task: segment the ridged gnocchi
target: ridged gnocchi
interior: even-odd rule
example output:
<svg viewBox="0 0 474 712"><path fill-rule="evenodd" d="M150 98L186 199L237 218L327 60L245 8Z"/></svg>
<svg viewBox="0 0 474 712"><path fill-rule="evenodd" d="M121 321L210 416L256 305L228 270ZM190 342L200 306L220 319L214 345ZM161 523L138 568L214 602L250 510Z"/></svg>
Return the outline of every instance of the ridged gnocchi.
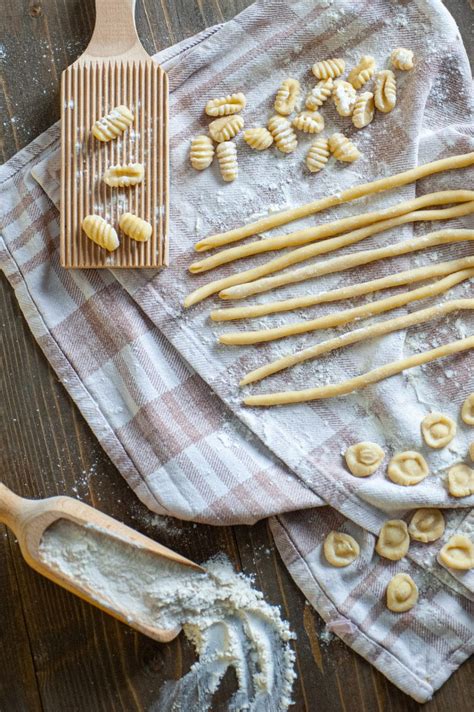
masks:
<svg viewBox="0 0 474 712"><path fill-rule="evenodd" d="M246 103L246 96L240 92L231 95L209 100L205 107L205 113L210 116L215 117L219 117L236 114L245 109Z"/></svg>
<svg viewBox="0 0 474 712"><path fill-rule="evenodd" d="M356 161L361 155L359 151L352 141L341 133L334 133L329 139L329 147L330 151L336 160L350 163Z"/></svg>
<svg viewBox="0 0 474 712"><path fill-rule="evenodd" d="M348 117L352 115L357 96L355 89L349 82L342 80L336 80L334 83L332 96L335 107L338 114L343 117Z"/></svg>
<svg viewBox="0 0 474 712"><path fill-rule="evenodd" d="M113 109L106 115L93 124L91 131L95 138L102 142L107 142L118 137L121 134L133 123L134 115L126 105L119 105Z"/></svg>
<svg viewBox="0 0 474 712"><path fill-rule="evenodd" d="M297 138L290 122L285 117L276 115L268 121L268 129L272 135L276 146L278 150L284 153L291 153L297 148Z"/></svg>
<svg viewBox="0 0 474 712"><path fill-rule="evenodd" d="M396 104L396 83L395 76L391 70L383 70L378 72L375 79L374 98L376 109L383 113L388 113L392 111Z"/></svg>
<svg viewBox="0 0 474 712"><path fill-rule="evenodd" d="M283 115L289 115L294 111L300 92L300 84L298 80L290 78L283 81L277 92L274 107L275 111Z"/></svg>
<svg viewBox="0 0 474 712"><path fill-rule="evenodd" d="M341 58L335 58L326 60L315 63L312 67L312 71L314 75L317 78L321 80L331 78L333 79L342 75L345 69L345 61Z"/></svg>
<svg viewBox="0 0 474 712"><path fill-rule="evenodd" d="M129 187L137 185L143 181L144 173L144 166L138 162L134 164L115 165L108 168L105 172L103 178L104 182L111 187Z"/></svg>
<svg viewBox="0 0 474 712"><path fill-rule="evenodd" d="M352 116L352 122L355 127L359 129L363 128L372 122L375 112L374 96L372 92L362 92L357 98L354 105Z"/></svg>
<svg viewBox="0 0 474 712"><path fill-rule="evenodd" d="M152 225L146 221L127 211L126 213L122 214L119 220L119 227L127 236L136 241L140 242L144 242L148 240L152 233Z"/></svg>
<svg viewBox="0 0 474 712"><path fill-rule="evenodd" d="M327 101L331 95L333 90L333 79L329 77L328 79L319 81L306 97L305 104L306 108L312 111L315 111Z"/></svg>
<svg viewBox="0 0 474 712"><path fill-rule="evenodd" d="M323 169L329 159L330 153L327 138L318 138L311 144L306 157L306 166L310 172L315 173Z"/></svg>
<svg viewBox="0 0 474 712"><path fill-rule="evenodd" d="M263 127L258 127L256 128L247 129L243 134L244 141L254 150L261 151L270 147L273 143L273 136L267 128Z"/></svg>
<svg viewBox="0 0 474 712"><path fill-rule="evenodd" d="M97 215L87 215L82 222L82 228L87 237L95 243L110 252L111 252L118 248L119 244L119 240L116 230L104 219Z"/></svg>
<svg viewBox="0 0 474 712"><path fill-rule="evenodd" d="M237 152L235 144L229 141L219 143L216 149L216 154L222 178L226 182L233 182L237 177L238 173Z"/></svg>
<svg viewBox="0 0 474 712"><path fill-rule="evenodd" d="M244 118L237 114L235 115L225 116L212 121L209 125L209 132L211 137L218 143L230 141L233 138L240 132L244 125Z"/></svg>
<svg viewBox="0 0 474 712"><path fill-rule="evenodd" d="M190 153L190 161L193 168L200 171L205 169L211 165L215 153L214 144L208 135L199 135L194 137L191 142Z"/></svg>
<svg viewBox="0 0 474 712"><path fill-rule="evenodd" d="M318 111L303 111L294 118L292 124L294 128L303 132L312 134L319 133L324 130L324 118Z"/></svg>
<svg viewBox="0 0 474 712"><path fill-rule="evenodd" d="M414 54L412 50L401 47L398 47L393 50L391 54L391 62L394 67L399 70L404 71L410 71L413 67L413 60Z"/></svg>
<svg viewBox="0 0 474 712"><path fill-rule="evenodd" d="M347 80L355 89L359 89L375 74L375 59L371 56L365 55L361 57L359 62L349 73Z"/></svg>

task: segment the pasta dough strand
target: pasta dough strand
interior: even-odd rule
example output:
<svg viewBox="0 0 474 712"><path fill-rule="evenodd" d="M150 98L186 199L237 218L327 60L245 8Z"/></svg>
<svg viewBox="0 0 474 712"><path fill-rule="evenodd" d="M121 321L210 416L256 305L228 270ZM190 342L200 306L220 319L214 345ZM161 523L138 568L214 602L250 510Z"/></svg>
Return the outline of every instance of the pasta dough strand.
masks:
<svg viewBox="0 0 474 712"><path fill-rule="evenodd" d="M430 298L444 293L456 285L474 276L474 269L457 272L435 282L407 292L403 292L386 298L309 320L287 324L279 327L252 331L230 332L223 334L218 338L220 343L230 345L247 345L272 341L283 338L321 329L327 329L345 325L356 320L368 318L406 305L415 301Z"/></svg>
<svg viewBox="0 0 474 712"><path fill-rule="evenodd" d="M389 363L358 376L341 382L341 383L297 391L278 392L249 396L244 399L244 404L250 406L270 406L304 402L344 395L360 389L412 368L452 355L464 352L474 348L474 335L418 354L414 354L401 360Z"/></svg>
<svg viewBox="0 0 474 712"><path fill-rule="evenodd" d="M474 268L474 256L408 270L365 282L359 283L325 292L282 300L273 301L242 307L234 307L218 309L211 311L210 316L213 321L219 322L249 318L256 318L271 314L299 309L325 303L348 299L386 289L413 283L435 277L443 276L465 269Z"/></svg>
<svg viewBox="0 0 474 712"><path fill-rule="evenodd" d="M192 273L200 273L230 262L265 252L274 251L302 245L338 235L393 218L404 215L429 206L446 205L450 203L465 203L464 207L459 208L454 207L446 209L440 219L460 216L465 214L464 209L471 213L474 199L474 191L442 191L421 196L408 201L403 201L386 209L340 219L332 222L287 234L272 237L225 249L215 254L191 264L188 269ZM437 219L436 214L442 211L433 211L433 219ZM397 226L400 222L396 222L386 228ZM375 234L369 231L367 235ZM349 242L343 244L353 244Z"/></svg>
<svg viewBox="0 0 474 712"><path fill-rule="evenodd" d="M363 251L337 257L324 261L320 261L306 267L286 272L280 275L260 279L244 284L240 284L223 290L218 294L222 299L241 298L254 294L261 293L280 286L296 283L324 275L346 270L380 260L398 256L421 250L431 246L467 240L474 240L474 230L450 229L445 229L416 238L391 245L386 247Z"/></svg>
<svg viewBox="0 0 474 712"><path fill-rule="evenodd" d="M272 214L259 220L223 233L212 235L196 243L195 247L196 251L204 251L222 245L241 240L245 238L287 223L312 215L325 209L369 195L403 186L433 174L448 170L464 168L474 164L474 151L442 159L412 168L412 169L367 183L361 184L324 198L313 201L295 208Z"/></svg>

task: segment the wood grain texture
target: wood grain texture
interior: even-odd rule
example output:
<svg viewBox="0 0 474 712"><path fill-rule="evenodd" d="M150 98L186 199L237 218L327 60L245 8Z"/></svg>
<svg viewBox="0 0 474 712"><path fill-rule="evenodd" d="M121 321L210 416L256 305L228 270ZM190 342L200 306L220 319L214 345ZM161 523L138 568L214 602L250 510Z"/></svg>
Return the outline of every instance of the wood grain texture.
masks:
<svg viewBox="0 0 474 712"><path fill-rule="evenodd" d="M297 670L294 712L416 712L470 711L474 689L473 663L466 663L428 704L420 706L398 690L378 672L336 638L321 635L325 625L304 599L278 557L264 521L253 527L213 528L153 516L136 498L110 462L51 370L29 331L6 280L1 277L2 338L1 405L2 480L19 494L30 498L62 494L76 496L194 560L202 561L223 550L238 567L254 575L267 600L281 606L296 634ZM151 641L43 579L25 565L13 536L0 529L0 712L140 712L150 709L164 680L181 677L194 660L192 648L181 636L165 646ZM59 74L86 48L94 22L94 0L1 0L1 10L9 30L4 45L2 92L6 120L2 124L2 155L7 159L59 118ZM142 42L149 53L233 16L251 2L246 0L138 0L137 25ZM449 0L448 4L468 42L472 13L466 0ZM216 698L213 712L223 712L236 681L230 673ZM24 89L27 72L30 77L27 93Z"/></svg>

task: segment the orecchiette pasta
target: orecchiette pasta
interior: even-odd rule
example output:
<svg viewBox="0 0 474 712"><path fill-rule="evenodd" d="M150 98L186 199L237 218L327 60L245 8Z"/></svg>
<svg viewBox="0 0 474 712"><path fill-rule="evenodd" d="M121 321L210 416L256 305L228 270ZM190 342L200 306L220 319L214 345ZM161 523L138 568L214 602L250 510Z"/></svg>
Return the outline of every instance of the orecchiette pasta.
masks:
<svg viewBox="0 0 474 712"><path fill-rule="evenodd" d="M372 77L375 72L375 59L371 56L366 55L361 58L359 62L350 72L347 80L355 89L359 89Z"/></svg>
<svg viewBox="0 0 474 712"><path fill-rule="evenodd" d="M271 133L278 149L279 150L284 153L291 153L297 148L297 139L294 131L289 121L285 118L281 116L275 115L268 121L268 129Z"/></svg>
<svg viewBox="0 0 474 712"><path fill-rule="evenodd" d="M348 468L353 475L357 477L366 477L371 475L375 472L382 462L384 458L384 451L378 444L370 442L360 442L349 447L345 453L345 458Z"/></svg>
<svg viewBox="0 0 474 712"><path fill-rule="evenodd" d="M293 127L300 131L312 134L319 133L324 129L324 120L321 114L316 111L303 111L294 118L292 123Z"/></svg>
<svg viewBox="0 0 474 712"><path fill-rule="evenodd" d="M376 550L379 555L390 560L397 561L403 558L406 554L409 548L410 540L406 523L402 520L390 520L385 522L379 534L376 546Z"/></svg>
<svg viewBox="0 0 474 712"><path fill-rule="evenodd" d="M205 169L211 165L214 155L214 144L208 135L199 135L194 137L191 142L190 153L190 161L193 168L200 171Z"/></svg>
<svg viewBox="0 0 474 712"><path fill-rule="evenodd" d="M408 528L409 535L413 539L424 543L428 543L437 540L443 535L445 528L445 522L443 514L439 509L429 508L423 508L416 511L413 515Z"/></svg>
<svg viewBox="0 0 474 712"><path fill-rule="evenodd" d="M393 50L391 54L391 63L395 68L403 71L407 71L413 69L413 51L402 47L398 47Z"/></svg>
<svg viewBox="0 0 474 712"><path fill-rule="evenodd" d="M383 70L377 73L375 80L374 99L376 108L383 113L388 113L393 110L396 104L396 82L394 74L391 70Z"/></svg>
<svg viewBox="0 0 474 712"><path fill-rule="evenodd" d="M267 149L273 144L273 136L267 128L263 127L254 128L248 129L242 134L245 141L252 149L260 151Z"/></svg>
<svg viewBox="0 0 474 712"><path fill-rule="evenodd" d="M329 564L336 567L345 567L351 564L359 556L360 550L358 542L351 535L341 532L331 531L326 538L323 545L323 549L325 557Z"/></svg>
<svg viewBox="0 0 474 712"><path fill-rule="evenodd" d="M206 114L213 117L221 117L238 113L244 109L246 105L246 97L242 92L210 100L207 103L205 109Z"/></svg>
<svg viewBox="0 0 474 712"><path fill-rule="evenodd" d="M340 133L334 133L329 139L329 149L332 154L337 160L345 162L353 162L359 158L361 154L351 140Z"/></svg>
<svg viewBox="0 0 474 712"><path fill-rule="evenodd" d="M89 239L90 239L101 247L110 252L114 251L119 245L119 240L115 229L101 217L97 215L87 215L82 222L82 228Z"/></svg>
<svg viewBox="0 0 474 712"><path fill-rule="evenodd" d="M352 122L355 127L360 129L371 123L374 117L375 109L374 96L372 92L362 92L357 98L354 105L352 116Z"/></svg>
<svg viewBox="0 0 474 712"><path fill-rule="evenodd" d="M91 130L95 138L100 141L106 142L116 138L132 124L134 119L134 115L129 108L123 105L119 105L106 115L94 123Z"/></svg>
<svg viewBox="0 0 474 712"><path fill-rule="evenodd" d="M461 417L464 423L468 425L474 425L474 393L471 393L465 400L462 406Z"/></svg>
<svg viewBox="0 0 474 712"><path fill-rule="evenodd" d="M306 97L305 105L307 109L314 111L324 104L331 95L333 90L333 81L331 77L320 81L317 84Z"/></svg>
<svg viewBox="0 0 474 712"><path fill-rule="evenodd" d="M330 154L329 150L328 139L324 138L318 138L311 144L306 157L306 166L312 173L318 172L323 169L327 162Z"/></svg>
<svg viewBox="0 0 474 712"><path fill-rule="evenodd" d="M438 555L438 560L446 566L458 570L469 570L474 568L474 544L466 535L452 535L447 543L443 546Z"/></svg>
<svg viewBox="0 0 474 712"><path fill-rule="evenodd" d="M285 115L289 115L294 111L300 92L300 84L298 80L290 78L283 81L277 92L274 107L279 114Z"/></svg>
<svg viewBox="0 0 474 712"><path fill-rule="evenodd" d="M444 447L450 443L456 434L456 425L452 419L445 415L440 413L433 413L428 415L422 420L421 427L422 434L425 441L428 446L434 449L439 449Z"/></svg>
<svg viewBox="0 0 474 712"><path fill-rule="evenodd" d="M343 59L339 58L334 58L315 63L312 68L313 73L319 80L331 78L333 79L342 75L345 69L345 63Z"/></svg>
<svg viewBox="0 0 474 712"><path fill-rule="evenodd" d="M418 600L418 589L415 583L408 573L400 573L393 576L388 585L386 595L387 608L391 611L397 613L405 612L414 607Z"/></svg>
<svg viewBox="0 0 474 712"><path fill-rule="evenodd" d="M357 95L353 86L348 82L339 79L334 82L333 93L333 98L334 104L339 115L343 117L351 116L356 101Z"/></svg>
<svg viewBox="0 0 474 712"><path fill-rule="evenodd" d="M416 485L429 475L429 469L425 460L421 454L415 451L406 451L397 454L392 458L388 466L387 471L388 476L394 483L406 486Z"/></svg>
<svg viewBox="0 0 474 712"><path fill-rule="evenodd" d="M137 185L143 181L144 173L144 169L143 165L139 163L134 164L120 165L112 166L105 171L104 176L104 182L111 187L128 187Z"/></svg>
<svg viewBox="0 0 474 712"><path fill-rule="evenodd" d="M119 222L119 227L127 236L136 241L143 242L147 241L150 237L152 233L152 226L146 221L128 212L121 215Z"/></svg>
<svg viewBox="0 0 474 712"><path fill-rule="evenodd" d="M244 119L239 115L232 115L219 118L209 124L209 132L211 137L218 143L229 141L237 135L244 126Z"/></svg>
<svg viewBox="0 0 474 712"><path fill-rule="evenodd" d="M448 475L448 489L450 494L455 497L465 497L474 494L474 470L464 464L459 464L450 468Z"/></svg>
<svg viewBox="0 0 474 712"><path fill-rule="evenodd" d="M232 142L223 142L217 145L216 153L222 178L226 182L233 182L237 177L238 173L237 152L235 144Z"/></svg>

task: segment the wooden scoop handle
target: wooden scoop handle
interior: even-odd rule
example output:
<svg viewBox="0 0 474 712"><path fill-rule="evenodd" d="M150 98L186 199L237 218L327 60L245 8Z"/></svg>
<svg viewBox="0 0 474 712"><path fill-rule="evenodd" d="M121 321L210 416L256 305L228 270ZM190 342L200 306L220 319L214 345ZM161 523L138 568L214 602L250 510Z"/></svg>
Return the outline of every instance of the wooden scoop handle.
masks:
<svg viewBox="0 0 474 712"><path fill-rule="evenodd" d="M31 512L32 504L34 507L34 503L30 500L25 499L15 494L4 485L0 483L0 522L6 524L15 534L18 540L20 538L23 522Z"/></svg>
<svg viewBox="0 0 474 712"><path fill-rule="evenodd" d="M78 62L83 63L85 61L110 59L116 57L122 59L148 59L149 55L144 49L138 37L135 21L135 10L136 0L95 0L96 10L96 19L93 34L88 46Z"/></svg>

